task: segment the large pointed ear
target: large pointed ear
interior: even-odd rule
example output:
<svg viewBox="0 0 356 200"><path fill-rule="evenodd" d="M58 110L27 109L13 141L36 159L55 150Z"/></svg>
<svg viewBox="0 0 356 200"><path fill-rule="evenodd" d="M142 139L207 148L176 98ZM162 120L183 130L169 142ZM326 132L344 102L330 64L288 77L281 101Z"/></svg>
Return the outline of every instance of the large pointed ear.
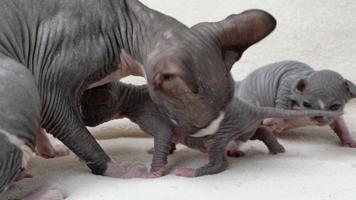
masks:
<svg viewBox="0 0 356 200"><path fill-rule="evenodd" d="M234 14L219 22L211 23L201 23L196 25L191 28L197 31L201 34L204 34L215 38L210 38L219 41L222 47L222 50L227 68L231 70L232 65L239 60L242 55L247 48L261 40L268 35L275 29L276 25L276 21L274 17L268 13L264 11L254 9L256 10L248 10L239 14Z"/></svg>
<svg viewBox="0 0 356 200"><path fill-rule="evenodd" d="M345 80L344 84L346 88L346 90L349 94L351 98L356 98L356 85L350 81L349 80Z"/></svg>
<svg viewBox="0 0 356 200"><path fill-rule="evenodd" d="M306 79L299 79L298 82L297 80L293 86L292 91L297 94L302 94L304 91L306 87L307 81L306 83Z"/></svg>
<svg viewBox="0 0 356 200"><path fill-rule="evenodd" d="M183 71L185 68L179 66L180 64L181 63L175 61L169 60L168 60L162 65L161 65L153 77L153 83L154 89L158 90L157 89L162 91L162 92L171 94L175 95L183 93L198 93L198 87L196 81L192 75L192 73L187 72Z"/></svg>

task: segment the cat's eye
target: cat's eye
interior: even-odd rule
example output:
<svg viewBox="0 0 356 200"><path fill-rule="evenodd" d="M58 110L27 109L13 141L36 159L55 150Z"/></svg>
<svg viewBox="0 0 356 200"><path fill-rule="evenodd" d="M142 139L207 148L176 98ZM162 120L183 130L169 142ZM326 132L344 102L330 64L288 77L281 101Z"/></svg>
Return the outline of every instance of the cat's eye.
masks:
<svg viewBox="0 0 356 200"><path fill-rule="evenodd" d="M307 102L303 102L303 107L307 108L311 108L313 106L311 104Z"/></svg>
<svg viewBox="0 0 356 200"><path fill-rule="evenodd" d="M341 104L335 104L331 105L329 109L332 111L336 111L340 109L342 106Z"/></svg>

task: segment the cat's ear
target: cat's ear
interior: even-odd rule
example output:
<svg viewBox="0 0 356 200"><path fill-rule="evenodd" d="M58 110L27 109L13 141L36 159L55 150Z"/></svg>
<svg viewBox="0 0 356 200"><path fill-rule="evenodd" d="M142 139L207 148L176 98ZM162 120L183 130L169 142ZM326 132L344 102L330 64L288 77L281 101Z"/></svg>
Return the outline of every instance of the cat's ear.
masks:
<svg viewBox="0 0 356 200"><path fill-rule="evenodd" d="M302 78L303 79L299 79L298 82L297 80L293 86L292 90L294 93L301 94L303 93L306 87L306 83L307 85L306 79Z"/></svg>
<svg viewBox="0 0 356 200"><path fill-rule="evenodd" d="M348 80L345 80L344 84L347 92L348 92L348 95L352 98L356 98L356 85L352 82Z"/></svg>
<svg viewBox="0 0 356 200"><path fill-rule="evenodd" d="M221 21L217 22L210 22L200 23L192 27L192 30L196 31L203 37L208 41L217 41L220 45L221 51L228 70L230 71L234 63L240 59L242 55L249 47L258 42L264 38L272 32L275 28L277 23L275 18L270 14L265 11L256 9L252 9L243 12L239 14L234 14L229 16L225 19Z"/></svg>

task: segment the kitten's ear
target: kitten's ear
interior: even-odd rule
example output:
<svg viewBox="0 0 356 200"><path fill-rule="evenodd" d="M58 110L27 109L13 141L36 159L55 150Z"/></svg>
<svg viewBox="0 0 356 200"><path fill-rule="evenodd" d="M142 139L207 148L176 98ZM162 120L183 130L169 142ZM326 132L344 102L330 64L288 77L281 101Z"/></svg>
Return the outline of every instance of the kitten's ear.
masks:
<svg viewBox="0 0 356 200"><path fill-rule="evenodd" d="M306 83L307 84L305 79L299 79L294 85L292 89L295 93L302 94L304 91L306 87Z"/></svg>
<svg viewBox="0 0 356 200"><path fill-rule="evenodd" d="M344 84L346 88L346 90L349 94L348 95L352 98L356 98L356 85L350 81L349 80L345 80Z"/></svg>

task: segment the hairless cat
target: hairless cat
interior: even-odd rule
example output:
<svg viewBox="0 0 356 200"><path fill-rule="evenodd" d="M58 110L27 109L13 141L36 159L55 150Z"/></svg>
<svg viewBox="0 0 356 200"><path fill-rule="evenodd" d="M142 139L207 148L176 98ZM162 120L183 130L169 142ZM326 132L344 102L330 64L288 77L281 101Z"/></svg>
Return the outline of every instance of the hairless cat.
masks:
<svg viewBox="0 0 356 200"><path fill-rule="evenodd" d="M236 139L243 141L250 139L258 139L263 141L272 153L284 152L284 148L279 144L268 128L260 126L262 119L270 117L279 117L290 118L298 116L316 116L325 115L330 117L334 117L340 113L323 111L295 111L272 108L258 107L253 106L235 97L226 110L221 112L219 117L209 126L201 129L195 132L190 132L180 128L175 121L169 119L164 108L154 104L151 99L147 90L146 86L138 86L128 85L118 81L96 88L88 90L82 95L81 108L83 120L88 126L95 126L112 119L127 117L131 120L139 125L145 131L154 136L154 154L152 162L152 172L149 177L160 176L164 174L171 141L181 142L189 147L209 153L210 163L198 169L193 169L183 168L177 170L177 175L188 176L199 176L209 174L214 174L222 171L226 168L227 164L225 157L225 149L229 141ZM172 131L173 137L170 136Z"/></svg>
<svg viewBox="0 0 356 200"><path fill-rule="evenodd" d="M195 130L208 125L218 117L220 112L226 108L233 96L233 81L230 71L232 66L242 55L245 50L268 35L276 27L276 20L269 14L260 10L250 10L237 15L232 15L219 22L203 23L190 28L170 17L148 8L136 0L10 0L1 0L0 13L0 73L1 79L0 96L1 119L0 136L0 192L4 191L22 172L35 147L35 138L41 127L45 129L61 141L82 160L87 164L94 174L116 177L142 176L143 168L139 166L128 171L124 165L112 161L89 132L82 121L78 104L80 97L84 90L105 84L129 75L139 75L146 77L148 90L154 102L165 108L169 117L182 127L189 130Z"/></svg>
<svg viewBox="0 0 356 200"><path fill-rule="evenodd" d="M264 106L297 110L309 110L314 109L319 110L342 111L348 101L356 96L356 86L350 81L342 77L339 73L329 70L324 70L316 71L306 64L298 61L282 61L265 66L258 69L249 74L246 78L241 81L236 83L235 92L238 97L246 101L257 102L260 106ZM264 119L263 124L280 132L290 129L310 125L315 125L322 126L329 125L335 132L339 138L342 146L356 148L356 143L352 138L350 133L346 126L344 119L341 116L337 118L319 117L306 117L291 119L274 118ZM240 152L235 146L229 149L228 154L233 155L235 151Z"/></svg>

